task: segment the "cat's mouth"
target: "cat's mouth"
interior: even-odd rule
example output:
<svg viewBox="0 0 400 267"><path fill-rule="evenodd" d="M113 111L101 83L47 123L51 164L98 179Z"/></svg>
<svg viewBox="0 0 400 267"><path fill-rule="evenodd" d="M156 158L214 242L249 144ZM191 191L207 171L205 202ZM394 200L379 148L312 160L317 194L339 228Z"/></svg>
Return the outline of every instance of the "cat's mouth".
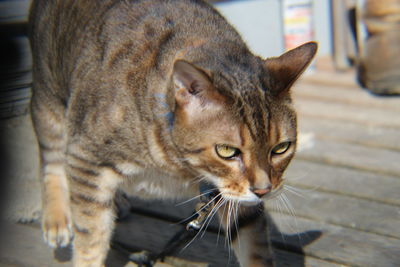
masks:
<svg viewBox="0 0 400 267"><path fill-rule="evenodd" d="M219 194L220 192L221 197L227 200L237 202L241 204L239 205L250 206L254 206L260 204L260 202L272 199L276 197L280 194L282 190L281 186L277 187L277 188L270 191L264 195L263 196L259 196L250 190L248 188L247 192L241 193L231 192L228 190L221 189L221 190L218 189Z"/></svg>
<svg viewBox="0 0 400 267"><path fill-rule="evenodd" d="M229 192L224 191L226 190L221 190L221 197L228 200L233 201L240 203L240 205L249 206L254 206L260 204L260 202L272 199L278 196L281 192L283 188L282 186L277 187L277 188L270 191L264 195L262 196L258 196L250 190L248 190L248 192L240 194Z"/></svg>
<svg viewBox="0 0 400 267"><path fill-rule="evenodd" d="M228 190L224 188L219 188L213 185L209 184L201 189L200 190L202 201L212 202L217 203L221 201L221 199L227 201L236 202L242 205L247 206L251 206L258 205L262 200L249 190L246 194L239 194Z"/></svg>
<svg viewBox="0 0 400 267"><path fill-rule="evenodd" d="M218 203L221 199L223 200L235 202L245 206L254 206L260 204L260 202L267 200L272 199L276 197L281 193L283 186L282 184L272 189L267 193L262 196L257 195L249 189L243 190L239 193L223 186L218 186L208 182L204 182L200 184L200 197L202 201Z"/></svg>

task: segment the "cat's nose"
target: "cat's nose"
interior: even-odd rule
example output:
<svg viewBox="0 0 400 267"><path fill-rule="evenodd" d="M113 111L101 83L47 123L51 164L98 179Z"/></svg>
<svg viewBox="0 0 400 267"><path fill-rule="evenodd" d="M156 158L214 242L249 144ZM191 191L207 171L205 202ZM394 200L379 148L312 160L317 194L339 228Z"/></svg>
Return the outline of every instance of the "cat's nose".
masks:
<svg viewBox="0 0 400 267"><path fill-rule="evenodd" d="M252 189L252 192L260 198L262 197L271 191L272 186L270 185L269 184L266 188L262 189Z"/></svg>

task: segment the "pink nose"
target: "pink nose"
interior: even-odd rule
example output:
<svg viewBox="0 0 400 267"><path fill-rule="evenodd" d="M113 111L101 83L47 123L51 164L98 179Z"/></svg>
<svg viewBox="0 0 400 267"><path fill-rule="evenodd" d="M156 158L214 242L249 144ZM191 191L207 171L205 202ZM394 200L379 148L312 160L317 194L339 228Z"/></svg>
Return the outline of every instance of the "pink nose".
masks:
<svg viewBox="0 0 400 267"><path fill-rule="evenodd" d="M260 198L262 197L271 191L271 187L270 186L264 189L256 189L252 190L254 194L255 194Z"/></svg>

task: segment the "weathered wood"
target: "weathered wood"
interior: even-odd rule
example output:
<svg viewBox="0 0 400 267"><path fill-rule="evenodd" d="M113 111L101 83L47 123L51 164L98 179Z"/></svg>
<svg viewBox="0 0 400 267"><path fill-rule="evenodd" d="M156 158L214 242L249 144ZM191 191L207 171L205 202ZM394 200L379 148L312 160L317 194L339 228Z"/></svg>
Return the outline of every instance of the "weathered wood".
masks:
<svg viewBox="0 0 400 267"><path fill-rule="evenodd" d="M16 23L27 22L28 16L28 12L30 4L29 0L12 1L8 0L10 1L0 1L0 23L4 24L5 23L11 24L12 23Z"/></svg>
<svg viewBox="0 0 400 267"><path fill-rule="evenodd" d="M297 216L311 219L315 221L342 226L348 228L352 228L358 230L396 238L400 238L400 211L400 207L352 197L324 192L314 191L303 193L303 198L294 194L284 193L290 202L290 206ZM269 210L278 210L277 206L286 213L291 213L283 202L276 198L265 202Z"/></svg>
<svg viewBox="0 0 400 267"><path fill-rule="evenodd" d="M0 1L0 56L2 59L0 63L0 78L1 82L0 95L0 118L6 118L27 113L31 94L30 90L31 82L31 55L29 43L27 36L27 18L30 1L24 0L19 1Z"/></svg>
<svg viewBox="0 0 400 267"><path fill-rule="evenodd" d="M334 102L369 108L371 107L378 108L385 110L389 110L400 111L400 98L394 97L391 98L387 97L377 97L358 87L349 87L345 88L332 85L321 85L302 82L298 82L292 90L295 102L300 102L304 99L334 103Z"/></svg>
<svg viewBox="0 0 400 267"><path fill-rule="evenodd" d="M400 128L400 117L398 111L380 109L375 107L361 107L344 103L325 101L317 101L310 99L301 99L301 101L295 101L295 105L300 116L307 116L311 118L322 118L328 120L338 120L350 122L372 127L377 127Z"/></svg>
<svg viewBox="0 0 400 267"><path fill-rule="evenodd" d="M296 85L301 83L321 85L322 86L336 86L339 88L353 88L355 87L360 88L356 81L355 76L355 70L349 70L341 72L336 72L330 67L323 66L322 68L319 67L320 63L319 57L317 61L318 70L315 74L303 75L300 79L296 84Z"/></svg>
<svg viewBox="0 0 400 267"><path fill-rule="evenodd" d="M398 177L400 177L400 153L396 151L392 151L371 147L367 147L354 144L336 142L329 140L323 140L315 139L312 146L299 152L297 157L304 160L308 160L330 164L336 166L342 166L352 168Z"/></svg>
<svg viewBox="0 0 400 267"><path fill-rule="evenodd" d="M302 255L297 254L288 252L283 250L276 249L275 248L274 253L277 263L277 267L332 267L344 267L344 265L326 261L312 257L308 256L305 257ZM298 265L293 265L296 264Z"/></svg>
<svg viewBox="0 0 400 267"><path fill-rule="evenodd" d="M298 192L306 196L308 192L317 190L339 195L344 195L356 198L365 199L388 204L400 206L400 200L399 196L400 188L400 179L397 177L390 176L335 166L307 161L296 158L290 165L285 175L289 184L299 188Z"/></svg>
<svg viewBox="0 0 400 267"><path fill-rule="evenodd" d="M42 238L40 228L24 225L2 223L2 229L0 247L0 262L6 264L10 264L11 266L28 267L48 266L49 267L65 267L72 265L68 262L58 262L54 257L52 250L46 246Z"/></svg>
<svg viewBox="0 0 400 267"><path fill-rule="evenodd" d="M374 147L383 149L400 151L400 144L399 140L400 136L400 129L390 128L383 128L372 126L367 126L353 123L346 121L332 120L328 120L314 117L314 118L303 116L299 116L299 132L302 133L313 136L320 139L327 139L336 142L352 143L368 147Z"/></svg>
<svg viewBox="0 0 400 267"><path fill-rule="evenodd" d="M273 237L277 240L279 239L288 245L286 246L294 245L307 241L307 234L297 234L301 233L320 230L322 234L318 240L307 245L304 249L306 254L327 261L345 265L358 267L397 266L400 261L400 240L396 238L392 238L384 237L370 233L362 232L356 230L333 225L308 219L297 218L295 222L293 217L284 214L272 213L272 217L282 232L287 233L285 241L279 234ZM292 238L287 237L288 234L292 234Z"/></svg>

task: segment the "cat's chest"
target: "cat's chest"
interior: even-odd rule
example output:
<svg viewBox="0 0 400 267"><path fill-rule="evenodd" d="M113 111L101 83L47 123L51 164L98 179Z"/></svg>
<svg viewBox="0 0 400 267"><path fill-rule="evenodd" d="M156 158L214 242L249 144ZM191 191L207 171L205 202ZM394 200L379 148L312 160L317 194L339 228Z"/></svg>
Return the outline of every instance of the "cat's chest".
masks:
<svg viewBox="0 0 400 267"><path fill-rule="evenodd" d="M176 175L172 175L162 171L163 170L149 169L142 169L129 164L120 164L119 169L126 175L131 178L123 185L123 190L130 195L136 196L147 199L179 199L194 196L192 195L198 194L198 186L189 180L183 178Z"/></svg>

